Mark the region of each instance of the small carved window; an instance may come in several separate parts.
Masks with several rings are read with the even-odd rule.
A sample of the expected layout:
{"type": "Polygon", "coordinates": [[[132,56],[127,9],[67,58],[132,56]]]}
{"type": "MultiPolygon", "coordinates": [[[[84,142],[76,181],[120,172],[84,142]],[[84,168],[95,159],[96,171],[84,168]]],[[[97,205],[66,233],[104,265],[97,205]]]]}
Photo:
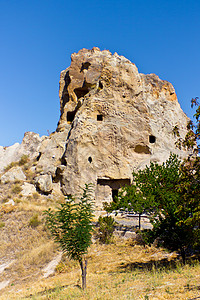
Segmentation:
{"type": "Polygon", "coordinates": [[[88,158],[89,163],[93,162],[92,161],[92,157],[91,156],[89,157],[88,158]]]}
{"type": "Polygon", "coordinates": [[[103,121],[103,115],[99,114],[97,116],[97,121],[103,121]]]}
{"type": "Polygon", "coordinates": [[[155,143],[156,141],[156,137],[152,135],[150,135],[149,138],[149,142],[151,143],[155,143]]]}

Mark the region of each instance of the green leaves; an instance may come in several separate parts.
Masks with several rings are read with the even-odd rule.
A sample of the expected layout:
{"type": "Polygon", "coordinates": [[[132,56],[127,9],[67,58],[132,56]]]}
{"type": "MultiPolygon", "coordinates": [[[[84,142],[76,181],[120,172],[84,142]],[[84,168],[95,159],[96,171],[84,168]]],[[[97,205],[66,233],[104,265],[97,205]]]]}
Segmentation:
{"type": "Polygon", "coordinates": [[[57,211],[54,212],[50,209],[44,212],[46,220],[46,224],[50,231],[55,241],[60,244],[62,249],[68,256],[69,258],[80,261],[81,263],[83,255],[87,253],[87,250],[91,243],[92,234],[93,228],[92,224],[93,214],[93,209],[92,194],[91,185],[85,185],[81,198],[76,201],[72,196],[68,196],[65,203],[60,205],[57,211]]]}
{"type": "Polygon", "coordinates": [[[144,232],[148,242],[153,242],[155,238],[158,238],[166,248],[173,250],[179,250],[184,257],[184,249],[190,246],[194,248],[200,245],[200,240],[198,240],[200,236],[200,159],[198,158],[181,162],[175,154],[171,154],[168,160],[161,165],[156,163],[152,163],[143,170],[137,172],[133,172],[133,184],[122,188],[116,201],[110,204],[105,206],[106,210],[110,212],[114,210],[125,209],[131,210],[140,215],[145,212],[150,213],[150,220],[153,226],[153,231],[148,230],[144,232]]]}

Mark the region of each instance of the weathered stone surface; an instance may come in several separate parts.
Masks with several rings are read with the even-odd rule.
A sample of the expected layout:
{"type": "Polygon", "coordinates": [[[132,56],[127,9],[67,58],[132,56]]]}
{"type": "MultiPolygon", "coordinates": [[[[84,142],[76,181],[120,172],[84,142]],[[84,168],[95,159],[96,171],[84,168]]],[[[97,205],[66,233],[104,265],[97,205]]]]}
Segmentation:
{"type": "Polygon", "coordinates": [[[22,180],[22,181],[26,180],[26,177],[21,168],[22,167],[14,167],[12,168],[5,173],[5,174],[1,176],[0,180],[2,184],[6,183],[7,182],[14,182],[18,180],[22,180]]]}
{"type": "Polygon", "coordinates": [[[151,161],[164,162],[169,156],[170,152],[176,153],[182,158],[186,155],[186,151],[181,151],[175,147],[176,138],[172,130],[177,125],[181,137],[185,136],[188,119],[181,109],[173,87],[169,82],[161,80],[154,74],[145,75],[139,73],[136,66],[123,56],[113,55],[108,51],[100,51],[97,47],[91,50],[83,49],[71,56],[71,66],[61,73],[60,82],[60,97],[61,117],[56,131],[70,130],[66,140],[66,147],[62,162],[65,167],[58,168],[58,172],[61,177],[62,191],[66,194],[77,194],[84,183],[94,183],[97,204],[101,205],[102,201],[113,199],[121,185],[132,182],[132,171],[143,167],[151,161]]]}
{"type": "Polygon", "coordinates": [[[38,134],[31,132],[26,132],[23,139],[21,144],[17,143],[9,147],[4,147],[0,146],[0,172],[2,172],[6,166],[10,164],[11,162],[15,162],[19,160],[23,155],[27,155],[30,159],[35,159],[38,155],[38,149],[44,137],[40,137],[39,134],[38,134]]]}
{"type": "Polygon", "coordinates": [[[61,164],[61,159],[64,153],[65,149],[66,139],[70,130],[71,126],[68,124],[67,128],[60,132],[52,133],[49,137],[45,137],[41,143],[39,148],[38,151],[39,151],[37,167],[36,168],[36,172],[38,172],[41,174],[49,174],[55,177],[56,173],[57,166],[61,164]]]}
{"type": "Polygon", "coordinates": [[[34,164],[29,168],[35,175],[35,184],[43,193],[58,192],[60,188],[65,195],[71,194],[76,195],[81,191],[80,187],[84,187],[85,183],[93,183],[97,207],[101,207],[103,201],[111,201],[117,194],[119,189],[122,185],[132,183],[132,171],[143,168],[152,161],[161,163],[169,157],[170,152],[177,153],[181,159],[188,155],[185,151],[177,149],[175,143],[177,139],[173,132],[174,126],[178,126],[181,139],[185,136],[188,119],[181,109],[173,86],[168,82],[160,79],[154,74],[143,75],[139,73],[137,67],[126,58],[117,54],[112,55],[108,50],[100,51],[97,47],[91,50],[83,49],[71,55],[71,66],[61,72],[60,81],[60,110],[61,114],[56,132],[41,138],[37,134],[29,132],[25,134],[22,144],[16,144],[10,147],[0,147],[0,173],[10,162],[19,160],[23,154],[27,154],[34,164]]]}
{"type": "Polygon", "coordinates": [[[31,195],[36,192],[36,189],[34,185],[26,182],[23,182],[25,183],[21,186],[22,190],[21,193],[23,196],[27,196],[31,195]]]}
{"type": "Polygon", "coordinates": [[[51,175],[45,174],[47,175],[41,175],[35,178],[35,182],[38,189],[44,193],[49,193],[51,192],[53,187],[52,186],[52,179],[51,175]]]}

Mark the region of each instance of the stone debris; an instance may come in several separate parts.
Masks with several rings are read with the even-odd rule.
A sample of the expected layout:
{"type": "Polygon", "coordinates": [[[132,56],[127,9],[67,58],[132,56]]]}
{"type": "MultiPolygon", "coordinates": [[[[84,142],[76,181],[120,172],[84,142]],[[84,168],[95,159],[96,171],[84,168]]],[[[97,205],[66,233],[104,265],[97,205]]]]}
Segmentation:
{"type": "Polygon", "coordinates": [[[23,182],[25,183],[21,186],[22,190],[21,193],[23,196],[27,196],[31,195],[36,192],[36,189],[34,185],[26,182],[23,182]]]}
{"type": "Polygon", "coordinates": [[[43,278],[47,278],[48,277],[54,273],[57,266],[61,260],[62,256],[62,252],[60,252],[42,271],[43,273],[43,278]]]}
{"type": "Polygon", "coordinates": [[[9,280],[5,280],[5,281],[0,282],[0,290],[1,290],[9,285],[10,281],[9,280]]]}

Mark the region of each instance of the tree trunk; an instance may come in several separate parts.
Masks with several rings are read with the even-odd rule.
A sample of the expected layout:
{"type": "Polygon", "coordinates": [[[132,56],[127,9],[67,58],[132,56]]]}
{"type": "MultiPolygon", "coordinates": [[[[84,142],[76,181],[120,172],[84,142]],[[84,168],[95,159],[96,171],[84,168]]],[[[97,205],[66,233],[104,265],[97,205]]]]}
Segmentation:
{"type": "Polygon", "coordinates": [[[84,260],[83,258],[80,262],[81,269],[82,273],[82,289],[84,290],[86,287],[86,281],[87,267],[87,259],[84,260]]]}
{"type": "Polygon", "coordinates": [[[139,231],[141,228],[141,214],[139,214],[139,231]]]}
{"type": "Polygon", "coordinates": [[[184,266],[186,262],[186,258],[185,249],[184,248],[181,248],[181,255],[183,262],[184,266]]]}

